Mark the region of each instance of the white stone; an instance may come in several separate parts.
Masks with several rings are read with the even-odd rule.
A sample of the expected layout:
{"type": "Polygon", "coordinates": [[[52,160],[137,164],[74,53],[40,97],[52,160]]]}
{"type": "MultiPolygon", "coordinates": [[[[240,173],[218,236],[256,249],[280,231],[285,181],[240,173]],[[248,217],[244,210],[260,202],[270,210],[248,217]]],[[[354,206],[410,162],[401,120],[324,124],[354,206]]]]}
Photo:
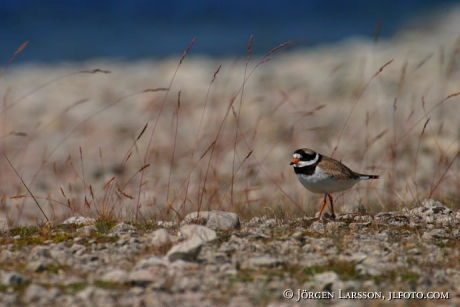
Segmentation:
{"type": "Polygon", "coordinates": [[[342,283],[337,273],[330,271],[329,271],[313,275],[313,280],[315,283],[318,291],[333,291],[336,289],[341,287],[342,283]]]}
{"type": "Polygon", "coordinates": [[[129,224],[122,222],[114,226],[110,231],[110,233],[115,234],[127,233],[131,233],[136,232],[136,227],[133,226],[129,224]]]}
{"type": "Polygon", "coordinates": [[[150,267],[159,266],[164,266],[166,265],[164,260],[162,258],[152,255],[138,261],[135,266],[136,269],[145,269],[150,267]]]}
{"type": "Polygon", "coordinates": [[[39,285],[35,284],[32,284],[28,286],[23,295],[23,301],[27,303],[36,302],[43,298],[47,297],[46,296],[47,289],[39,285]]]}
{"type": "Polygon", "coordinates": [[[142,270],[138,270],[132,271],[129,275],[128,280],[137,286],[145,286],[157,280],[159,278],[154,273],[149,270],[145,269],[140,269],[142,270]]]}
{"type": "Polygon", "coordinates": [[[200,239],[204,242],[211,242],[217,239],[217,235],[215,231],[204,226],[198,225],[186,225],[182,227],[181,227],[180,231],[186,238],[190,239],[194,237],[196,237],[200,239]]]}
{"type": "Polygon", "coordinates": [[[117,283],[125,283],[128,279],[128,274],[126,271],[119,269],[115,269],[110,271],[109,271],[102,275],[100,279],[101,281],[117,283]]]}
{"type": "Polygon", "coordinates": [[[176,245],[171,248],[167,253],[167,257],[170,262],[173,262],[177,260],[194,261],[197,257],[199,253],[204,242],[202,239],[194,235],[192,238],[176,245]]]}
{"type": "Polygon", "coordinates": [[[268,256],[263,256],[259,257],[253,257],[244,262],[242,265],[243,268],[248,268],[267,267],[276,267],[284,263],[284,261],[280,259],[268,256]]]}
{"type": "Polygon", "coordinates": [[[4,285],[10,286],[14,286],[23,284],[28,281],[28,279],[22,275],[18,273],[13,271],[14,272],[3,272],[1,282],[4,285]]]}
{"type": "Polygon", "coordinates": [[[152,234],[152,241],[153,245],[161,245],[166,244],[171,242],[170,235],[166,229],[162,228],[153,231],[152,234]]]}
{"type": "Polygon", "coordinates": [[[199,222],[206,222],[206,227],[214,230],[221,229],[240,229],[240,223],[238,215],[234,213],[224,211],[214,210],[212,211],[206,211],[194,212],[187,214],[184,220],[186,223],[199,222]]]}
{"type": "Polygon", "coordinates": [[[81,216],[75,216],[73,217],[67,218],[63,223],[62,221],[61,225],[74,224],[91,225],[95,223],[97,221],[94,219],[81,216]]]}

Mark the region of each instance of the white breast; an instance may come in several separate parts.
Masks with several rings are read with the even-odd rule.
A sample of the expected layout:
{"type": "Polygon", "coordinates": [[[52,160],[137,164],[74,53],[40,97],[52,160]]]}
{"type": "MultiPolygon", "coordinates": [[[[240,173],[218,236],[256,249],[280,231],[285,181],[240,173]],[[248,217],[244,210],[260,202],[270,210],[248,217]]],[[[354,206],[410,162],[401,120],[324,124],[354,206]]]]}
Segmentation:
{"type": "Polygon", "coordinates": [[[331,193],[346,190],[352,188],[356,183],[360,181],[359,179],[349,180],[337,180],[331,177],[325,173],[316,171],[315,173],[309,176],[302,174],[297,174],[297,176],[302,185],[310,191],[314,193],[323,194],[327,193],[331,193]]]}

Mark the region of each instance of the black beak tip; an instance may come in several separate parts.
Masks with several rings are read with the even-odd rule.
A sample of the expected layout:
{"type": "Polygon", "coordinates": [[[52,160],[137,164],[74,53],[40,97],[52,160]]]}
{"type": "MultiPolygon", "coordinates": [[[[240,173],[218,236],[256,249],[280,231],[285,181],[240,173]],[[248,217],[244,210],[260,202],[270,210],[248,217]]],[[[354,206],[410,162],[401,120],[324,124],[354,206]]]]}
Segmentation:
{"type": "Polygon", "coordinates": [[[292,163],[291,161],[290,165],[294,165],[293,161],[292,163]]]}

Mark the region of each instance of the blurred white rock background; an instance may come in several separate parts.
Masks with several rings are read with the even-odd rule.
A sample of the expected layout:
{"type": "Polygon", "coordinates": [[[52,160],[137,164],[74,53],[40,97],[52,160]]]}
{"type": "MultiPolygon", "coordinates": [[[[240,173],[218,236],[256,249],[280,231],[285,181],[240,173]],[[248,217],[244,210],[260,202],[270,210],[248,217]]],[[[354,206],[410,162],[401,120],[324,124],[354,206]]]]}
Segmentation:
{"type": "MultiPolygon", "coordinates": [[[[96,217],[102,213],[135,220],[137,204],[141,205],[138,218],[167,220],[184,217],[188,212],[203,210],[226,210],[236,212],[242,217],[251,217],[270,208],[276,213],[313,215],[320,203],[320,196],[309,193],[299,185],[289,164],[292,152],[299,147],[309,147],[329,156],[338,144],[334,157],[359,172],[380,174],[382,179],[369,184],[362,184],[337,199],[343,211],[352,210],[361,202],[370,213],[408,206],[415,200],[429,196],[457,206],[460,195],[460,164],[458,154],[460,147],[460,98],[455,96],[443,101],[448,96],[459,92],[460,9],[453,9],[448,13],[426,21],[426,27],[405,30],[391,39],[378,41],[354,40],[302,50],[282,48],[269,56],[274,59],[258,65],[262,57],[252,56],[246,70],[244,58],[212,58],[188,56],[179,67],[180,57],[132,62],[98,60],[49,66],[36,64],[12,64],[1,79],[2,110],[0,114],[0,147],[35,196],[51,220],[59,220],[76,212],[96,217]],[[107,74],[72,73],[96,68],[111,71],[107,74]],[[148,89],[169,87],[169,91],[141,92],[148,89]],[[142,177],[139,171],[144,164],[149,164],[142,177]],[[147,129],[140,139],[135,140],[147,123],[147,129]],[[210,83],[219,66],[215,81],[210,83]]],[[[0,164],[1,217],[17,224],[44,218],[6,159],[1,157],[0,164]]],[[[246,38],[241,38],[241,45],[247,44],[246,38]]]]}

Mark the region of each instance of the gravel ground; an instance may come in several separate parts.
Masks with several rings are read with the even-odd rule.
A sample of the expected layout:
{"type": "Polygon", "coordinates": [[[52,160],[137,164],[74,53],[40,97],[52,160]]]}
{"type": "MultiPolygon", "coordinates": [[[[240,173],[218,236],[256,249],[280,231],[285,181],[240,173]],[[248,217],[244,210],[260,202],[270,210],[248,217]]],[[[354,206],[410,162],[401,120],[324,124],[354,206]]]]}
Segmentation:
{"type": "Polygon", "coordinates": [[[182,223],[164,222],[145,225],[118,224],[111,228],[102,223],[81,217],[72,217],[56,228],[44,227],[12,229],[3,233],[0,248],[0,306],[283,306],[458,306],[460,302],[459,224],[460,214],[433,200],[427,200],[418,206],[401,212],[386,212],[374,216],[343,214],[334,223],[325,216],[323,221],[308,217],[291,220],[280,220],[264,216],[241,222],[234,213],[218,211],[195,213],[186,217],[182,223]],[[442,299],[421,299],[420,295],[437,297],[442,299]],[[289,289],[293,290],[291,299],[284,298],[289,289]]]}

